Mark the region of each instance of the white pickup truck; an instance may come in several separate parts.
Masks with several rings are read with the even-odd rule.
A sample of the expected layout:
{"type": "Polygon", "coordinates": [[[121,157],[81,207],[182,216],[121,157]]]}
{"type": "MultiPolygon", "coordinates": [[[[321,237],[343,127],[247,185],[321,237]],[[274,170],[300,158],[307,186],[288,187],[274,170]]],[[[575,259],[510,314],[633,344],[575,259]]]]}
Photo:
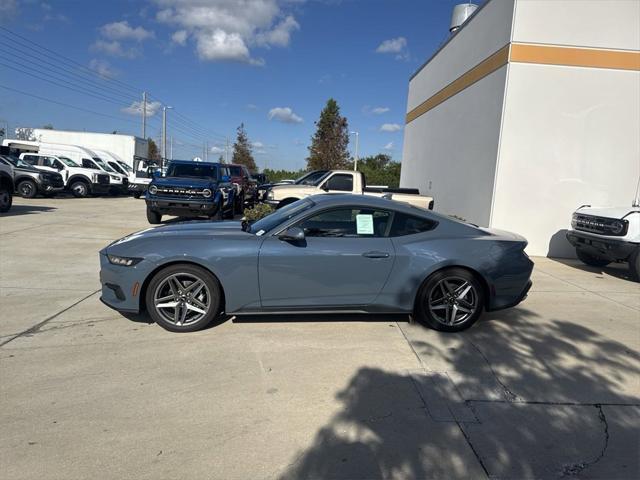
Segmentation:
{"type": "Polygon", "coordinates": [[[405,202],[417,207],[433,210],[434,202],[433,198],[420,195],[418,189],[409,189],[377,187],[367,187],[364,175],[359,171],[337,170],[331,170],[309,184],[274,185],[266,194],[264,202],[276,208],[281,207],[311,195],[330,193],[342,193],[361,194],[387,198],[398,201],[405,202]]]}
{"type": "Polygon", "coordinates": [[[630,270],[635,279],[640,281],[640,206],[636,200],[631,208],[627,207],[611,207],[599,208],[586,205],[577,209],[572,216],[571,229],[567,233],[567,239],[576,249],[577,257],[585,264],[601,268],[613,262],[627,262],[630,270]]]}

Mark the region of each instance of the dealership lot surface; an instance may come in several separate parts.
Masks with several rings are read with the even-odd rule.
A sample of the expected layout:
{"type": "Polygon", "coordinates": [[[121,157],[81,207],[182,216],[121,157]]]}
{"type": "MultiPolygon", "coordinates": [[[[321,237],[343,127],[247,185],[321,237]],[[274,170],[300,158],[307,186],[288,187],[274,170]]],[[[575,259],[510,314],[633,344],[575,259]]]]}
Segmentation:
{"type": "Polygon", "coordinates": [[[99,303],[98,250],[116,238],[147,227],[143,201],[130,198],[57,199],[16,200],[12,211],[0,219],[0,372],[2,424],[0,463],[3,478],[215,478],[227,479],[330,478],[519,478],[575,476],[579,478],[637,478],[640,474],[640,285],[629,280],[623,267],[592,270],[572,261],[535,260],[534,285],[528,299],[517,308],[485,315],[485,319],[464,334],[446,335],[409,323],[405,317],[308,317],[231,319],[196,334],[171,334],[140,319],[127,319],[99,303]]]}

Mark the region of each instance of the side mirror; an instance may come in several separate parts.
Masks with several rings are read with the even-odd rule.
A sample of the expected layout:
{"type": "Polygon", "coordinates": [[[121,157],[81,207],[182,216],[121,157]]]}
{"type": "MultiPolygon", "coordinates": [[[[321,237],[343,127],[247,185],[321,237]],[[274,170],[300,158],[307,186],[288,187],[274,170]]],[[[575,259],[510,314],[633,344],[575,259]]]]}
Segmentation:
{"type": "Polygon", "coordinates": [[[296,242],[305,240],[305,234],[303,229],[299,227],[290,227],[287,229],[278,236],[279,239],[285,241],[296,242]]]}
{"type": "Polygon", "coordinates": [[[223,175],[221,181],[227,183],[225,182],[230,182],[231,179],[230,178],[228,175],[223,175]]]}

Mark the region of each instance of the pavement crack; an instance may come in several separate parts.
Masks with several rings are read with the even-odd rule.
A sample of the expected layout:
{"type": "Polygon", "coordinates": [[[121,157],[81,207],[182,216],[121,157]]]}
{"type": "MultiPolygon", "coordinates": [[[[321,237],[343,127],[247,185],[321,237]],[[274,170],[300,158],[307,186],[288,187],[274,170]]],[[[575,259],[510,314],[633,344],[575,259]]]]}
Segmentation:
{"type": "Polygon", "coordinates": [[[598,417],[603,427],[604,440],[603,441],[603,446],[600,452],[596,458],[590,461],[565,465],[562,470],[562,476],[574,476],[578,475],[588,468],[597,463],[605,456],[610,440],[609,428],[607,420],[601,405],[596,403],[594,406],[598,412],[598,417]]]}
{"type": "Polygon", "coordinates": [[[37,333],[42,327],[62,314],[70,310],[79,304],[101,291],[102,290],[98,289],[82,298],[71,305],[58,312],[54,314],[42,321],[25,330],[6,340],[0,343],[0,348],[15,340],[26,335],[37,333]]]}
{"type": "Polygon", "coordinates": [[[519,400],[519,397],[509,389],[505,383],[501,380],[493,368],[492,364],[485,355],[475,343],[468,339],[464,340],[473,347],[479,354],[481,356],[488,367],[492,375],[496,381],[501,387],[503,396],[507,402],[514,402],[519,400]]]}

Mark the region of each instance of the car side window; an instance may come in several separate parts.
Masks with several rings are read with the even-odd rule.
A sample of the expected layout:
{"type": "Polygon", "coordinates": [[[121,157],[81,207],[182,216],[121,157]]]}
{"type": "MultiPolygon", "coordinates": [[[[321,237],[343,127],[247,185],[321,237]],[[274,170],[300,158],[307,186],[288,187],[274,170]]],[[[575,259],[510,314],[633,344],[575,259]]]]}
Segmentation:
{"type": "Polygon", "coordinates": [[[405,236],[432,230],[437,224],[437,222],[427,219],[399,212],[395,212],[393,222],[388,236],[394,237],[405,236]]]}
{"type": "Polygon", "coordinates": [[[93,162],[88,159],[84,158],[82,160],[82,167],[92,169],[98,169],[93,162]]]}
{"type": "Polygon", "coordinates": [[[325,186],[328,190],[352,192],[353,190],[353,176],[349,174],[336,174],[329,178],[325,184],[325,186]]]}
{"type": "Polygon", "coordinates": [[[52,161],[50,157],[42,157],[42,166],[49,167],[53,167],[52,161]]]}
{"type": "Polygon", "coordinates": [[[53,167],[59,170],[65,169],[62,163],[58,160],[56,159],[54,160],[53,161],[53,167]]]}
{"type": "Polygon", "coordinates": [[[298,226],[303,229],[306,237],[350,237],[377,238],[387,236],[387,232],[391,217],[391,213],[387,211],[368,208],[359,208],[344,208],[325,211],[300,222],[298,226]]]}
{"type": "Polygon", "coordinates": [[[32,165],[38,165],[38,157],[33,155],[24,155],[22,158],[23,160],[32,165]]]}

